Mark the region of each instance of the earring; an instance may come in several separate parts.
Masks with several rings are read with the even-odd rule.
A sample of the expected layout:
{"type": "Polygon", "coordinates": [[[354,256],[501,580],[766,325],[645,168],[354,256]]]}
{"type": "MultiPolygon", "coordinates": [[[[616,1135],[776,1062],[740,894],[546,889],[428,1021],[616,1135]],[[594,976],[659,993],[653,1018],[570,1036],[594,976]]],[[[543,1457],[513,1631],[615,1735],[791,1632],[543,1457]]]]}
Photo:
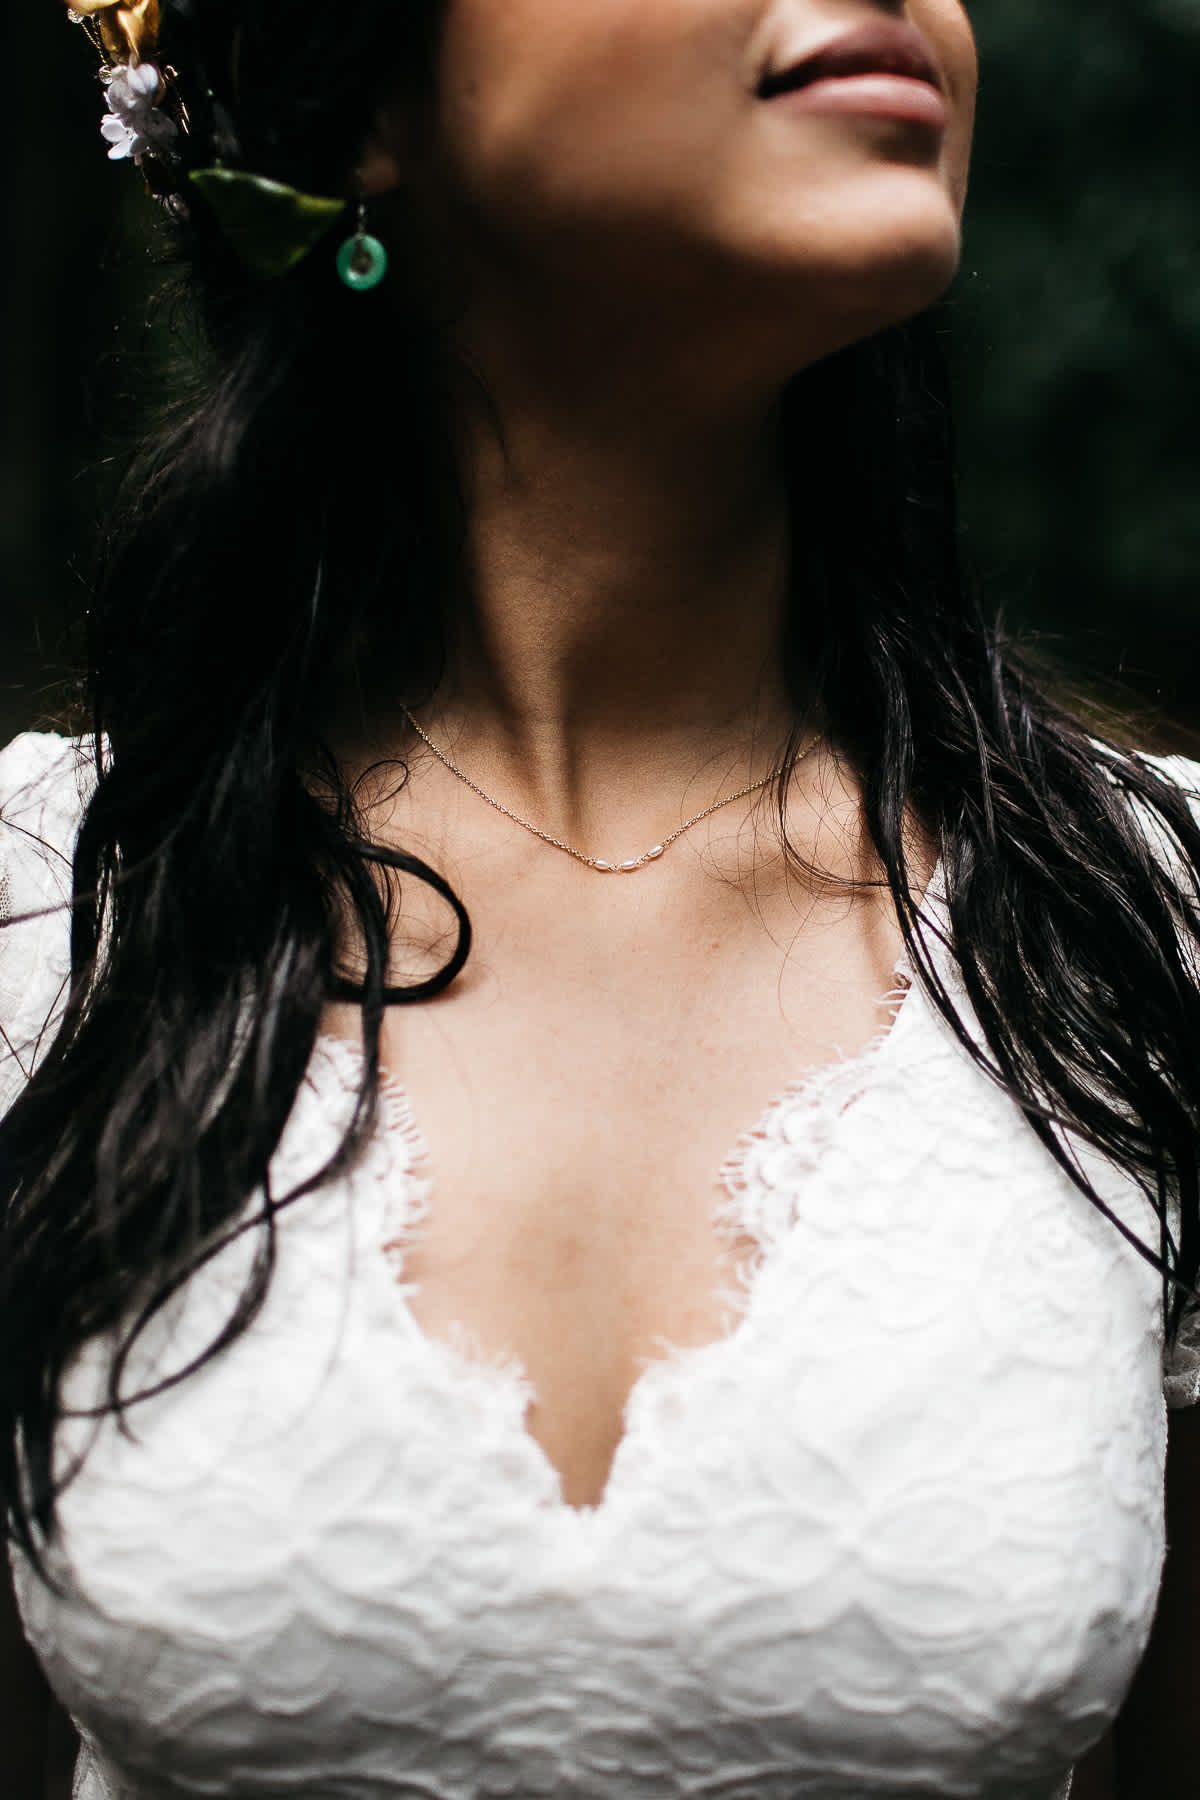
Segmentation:
{"type": "Polygon", "coordinates": [[[352,291],[365,292],[377,287],[387,275],[388,255],[385,247],[381,241],[366,231],[366,201],[360,198],[358,205],[356,231],[340,247],[336,260],[337,272],[342,282],[352,291]]]}

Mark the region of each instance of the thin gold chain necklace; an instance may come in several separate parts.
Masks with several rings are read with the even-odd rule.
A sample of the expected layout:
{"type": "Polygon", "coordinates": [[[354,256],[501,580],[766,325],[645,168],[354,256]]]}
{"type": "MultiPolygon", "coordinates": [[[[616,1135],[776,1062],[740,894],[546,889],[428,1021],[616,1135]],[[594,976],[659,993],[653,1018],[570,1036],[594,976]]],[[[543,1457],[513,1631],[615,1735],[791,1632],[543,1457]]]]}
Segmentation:
{"type": "Polygon", "coordinates": [[[697,824],[723,808],[768,786],[780,774],[777,768],[760,780],[746,786],[703,809],[658,843],[638,857],[622,861],[610,861],[588,855],[522,817],[489,794],[457,765],[428,735],[406,707],[400,706],[401,711],[420,739],[447,770],[496,811],[546,844],[587,867],[602,873],[633,873],[660,859],[673,844],[697,824]]]}

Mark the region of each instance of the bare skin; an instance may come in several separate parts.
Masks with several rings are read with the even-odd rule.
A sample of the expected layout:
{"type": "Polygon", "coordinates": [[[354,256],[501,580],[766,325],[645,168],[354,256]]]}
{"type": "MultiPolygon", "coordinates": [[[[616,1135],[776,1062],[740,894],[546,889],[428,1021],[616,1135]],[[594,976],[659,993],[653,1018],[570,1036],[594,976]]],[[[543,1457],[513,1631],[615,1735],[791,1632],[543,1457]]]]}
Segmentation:
{"type": "MultiPolygon", "coordinates": [[[[698,807],[767,771],[792,720],[776,658],[787,533],[772,440],[774,397],[793,370],[932,300],[956,261],[975,95],[974,45],[957,0],[895,4],[608,0],[607,5],[451,4],[433,145],[407,119],[382,119],[363,166],[369,192],[399,190],[460,285],[451,301],[462,345],[496,410],[464,416],[472,527],[472,592],[454,616],[450,667],[422,722],[490,794],[569,842],[611,859],[641,852],[698,807]],[[941,140],[861,121],[769,119],[751,99],[764,62],[788,44],[804,49],[879,14],[911,19],[937,50],[951,117],[941,140]]],[[[469,977],[435,1005],[388,1018],[384,1061],[411,1096],[434,1178],[433,1219],[409,1260],[419,1323],[436,1335],[462,1320],[483,1351],[517,1351],[537,1390],[527,1421],[574,1506],[601,1501],[630,1389],[647,1356],[716,1337],[731,1324],[715,1297],[737,1252],[712,1230],[714,1174],[733,1141],[788,1078],[859,1048],[884,1027],[898,933],[878,890],[841,891],[790,879],[765,812],[751,801],[730,807],[637,877],[595,877],[506,823],[433,762],[392,713],[346,735],[350,764],[405,751],[413,780],[377,822],[449,874],[471,910],[480,944],[469,977]]],[[[1076,1800],[1183,1800],[1194,1775],[1183,1722],[1200,1711],[1179,1622],[1200,1579],[1200,1537],[1178,1522],[1147,1668],[1172,1667],[1173,1679],[1139,1683],[1117,1736],[1106,1740],[1076,1775],[1076,1800]],[[1134,1741],[1160,1747],[1139,1775],[1134,1741]]],[[[788,804],[788,830],[800,855],[844,878],[870,879],[853,779],[817,751],[802,761],[788,804]]],[[[1177,1522],[1200,1509],[1193,1419],[1173,1426],[1170,1477],[1177,1522]]],[[[933,859],[914,824],[914,867],[928,874],[933,859]]],[[[355,1035],[355,1017],[330,1013],[330,1028],[355,1035]]],[[[411,942],[398,961],[421,966],[411,942]]]]}
{"type": "MultiPolygon", "coordinates": [[[[898,935],[875,891],[850,899],[789,881],[769,823],[744,804],[716,817],[641,876],[598,876],[524,838],[469,793],[439,780],[440,829],[430,831],[434,774],[425,767],[387,827],[450,874],[472,913],[480,953],[446,998],[387,1021],[385,1064],[408,1092],[427,1148],[435,1192],[431,1220],[406,1265],[420,1289],[413,1308],[426,1331],[445,1338],[454,1319],[464,1321],[485,1351],[517,1351],[539,1394],[527,1424],[562,1477],[564,1496],[574,1506],[598,1503],[621,1431],[624,1403],[642,1360],[661,1352],[660,1338],[691,1345],[719,1337],[726,1323],[716,1290],[731,1279],[730,1253],[711,1223],[719,1167],[738,1137],[788,1081],[861,1045],[885,1027],[898,935]]],[[[328,1023],[351,1034],[357,1022],[349,1010],[328,1023]]],[[[655,841],[649,817],[633,848],[655,841]]],[[[847,847],[826,832],[846,867],[847,847]]]]}
{"type": "MultiPolygon", "coordinates": [[[[612,859],[640,854],[701,808],[770,772],[796,720],[781,674],[779,640],[788,564],[788,517],[776,443],[777,398],[797,368],[935,299],[956,267],[975,85],[974,45],[962,8],[951,0],[887,6],[855,0],[684,0],[495,6],[494,0],[453,0],[448,12],[433,122],[385,115],[363,161],[369,191],[401,190],[443,275],[457,345],[490,399],[460,418],[471,525],[470,590],[453,611],[449,669],[421,721],[491,795],[570,843],[612,859]],[[761,76],[872,20],[905,16],[925,32],[942,72],[950,123],[938,131],[894,119],[796,116],[759,98],[761,76]]],[[[461,1320],[484,1352],[517,1352],[537,1390],[528,1420],[574,1506],[601,1501],[632,1381],[663,1341],[693,1345],[722,1335],[731,1255],[713,1228],[718,1169],[738,1138],[791,1079],[860,1048],[885,1027],[900,934],[877,888],[846,888],[879,876],[863,843],[854,777],[816,750],[801,764],[787,810],[795,848],[840,879],[826,886],[790,877],[766,806],[747,800],[723,810],[638,876],[598,877],[500,817],[438,765],[385,707],[343,731],[340,748],[351,766],[403,751],[413,771],[401,798],[376,810],[372,829],[423,854],[454,883],[473,917],[478,948],[465,977],[439,1002],[388,1017],[384,1061],[410,1095],[435,1184],[432,1220],[409,1259],[418,1321],[435,1336],[461,1320]]],[[[422,904],[412,885],[399,962],[419,956],[422,904]]],[[[329,1028],[355,1036],[354,1013],[330,1009],[329,1028]]]]}
{"type": "MultiPolygon", "coordinates": [[[[370,195],[402,194],[403,214],[441,270],[461,352],[480,375],[493,409],[464,407],[461,425],[471,509],[471,590],[453,612],[449,668],[421,722],[491,794],[579,848],[613,859],[639,854],[704,806],[769,772],[794,721],[777,654],[789,535],[773,437],[778,392],[796,369],[933,301],[957,260],[976,78],[970,31],[958,0],[505,0],[449,0],[434,121],[384,114],[362,161],[370,195]],[[911,19],[937,53],[950,111],[945,134],[855,116],[804,118],[766,108],[754,91],[770,60],[879,17],[911,19]]],[[[408,1259],[418,1321],[433,1336],[462,1320],[483,1352],[517,1352],[538,1393],[526,1423],[576,1507],[600,1502],[637,1370],[663,1346],[714,1340],[731,1322],[718,1296],[744,1246],[723,1243],[711,1219],[721,1160],[784,1085],[887,1029],[898,929],[873,879],[853,777],[820,745],[803,759],[787,801],[795,850],[833,878],[806,882],[786,867],[768,806],[749,799],[720,812],[637,876],[597,876],[494,813],[435,762],[387,705],[339,719],[337,743],[351,771],[403,753],[413,776],[398,798],[378,784],[373,830],[428,857],[469,906],[478,942],[466,975],[439,1001],[388,1016],[384,1063],[410,1095],[434,1182],[431,1223],[408,1259]]],[[[1172,1749],[1200,1703],[1164,1682],[1138,1701],[1137,1727],[1168,1748],[1145,1788],[1103,1749],[1080,1776],[1076,1800],[1183,1800],[1194,1773],[1172,1749]]],[[[421,971],[438,951],[445,915],[409,882],[396,969],[421,971]]],[[[1158,1641],[1177,1626],[1196,1557],[1180,1527],[1158,1641]]],[[[1181,1518],[1200,1509],[1200,1484],[1174,1433],[1171,1458],[1181,1518]]],[[[357,1039],[354,1010],[330,1008],[327,1029],[357,1039]]],[[[914,820],[914,870],[927,877],[933,857],[914,820]]]]}

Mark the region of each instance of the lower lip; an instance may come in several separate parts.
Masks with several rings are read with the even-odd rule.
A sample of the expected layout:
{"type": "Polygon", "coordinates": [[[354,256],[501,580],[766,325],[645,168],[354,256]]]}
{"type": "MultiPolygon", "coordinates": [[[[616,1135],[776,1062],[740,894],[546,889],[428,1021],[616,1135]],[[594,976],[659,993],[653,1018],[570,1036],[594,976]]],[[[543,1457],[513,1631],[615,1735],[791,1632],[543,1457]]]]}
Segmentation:
{"type": "Polygon", "coordinates": [[[937,131],[945,131],[949,122],[949,112],[946,100],[940,91],[928,83],[917,79],[886,74],[873,74],[820,80],[800,88],[778,94],[768,103],[806,112],[871,117],[918,125],[937,131]]]}

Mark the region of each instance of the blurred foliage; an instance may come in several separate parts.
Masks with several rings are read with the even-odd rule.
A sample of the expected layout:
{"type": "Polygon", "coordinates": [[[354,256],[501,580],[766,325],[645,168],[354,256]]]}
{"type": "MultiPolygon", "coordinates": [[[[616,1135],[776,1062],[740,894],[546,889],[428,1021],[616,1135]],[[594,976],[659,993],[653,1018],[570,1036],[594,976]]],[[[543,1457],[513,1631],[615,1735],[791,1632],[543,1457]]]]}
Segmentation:
{"type": "MultiPolygon", "coordinates": [[[[1085,10],[1041,0],[977,0],[970,8],[983,56],[981,107],[964,267],[948,308],[959,396],[968,552],[987,597],[1015,625],[1034,630],[1082,675],[1123,678],[1164,714],[1163,741],[1200,722],[1200,642],[1194,593],[1200,561],[1200,440],[1193,419],[1200,382],[1200,107],[1200,0],[1096,0],[1085,10]]],[[[0,739],[47,712],[78,654],[91,547],[121,455],[121,431],[155,377],[145,353],[154,215],[130,170],[105,164],[85,47],[66,26],[57,0],[21,0],[9,22],[10,65],[39,75],[12,85],[10,135],[38,156],[4,192],[10,254],[4,293],[4,436],[0,460],[0,543],[4,600],[0,623],[0,739]],[[112,354],[120,318],[122,355],[112,354]]]]}
{"type": "Polygon", "coordinates": [[[1094,0],[1085,10],[1033,0],[979,0],[971,9],[983,60],[979,125],[964,265],[952,308],[968,542],[977,575],[1008,616],[1052,637],[1070,664],[1104,678],[1119,674],[1182,723],[1200,724],[1200,438],[1194,417],[1200,388],[1200,108],[1200,0],[1094,0]]]}

